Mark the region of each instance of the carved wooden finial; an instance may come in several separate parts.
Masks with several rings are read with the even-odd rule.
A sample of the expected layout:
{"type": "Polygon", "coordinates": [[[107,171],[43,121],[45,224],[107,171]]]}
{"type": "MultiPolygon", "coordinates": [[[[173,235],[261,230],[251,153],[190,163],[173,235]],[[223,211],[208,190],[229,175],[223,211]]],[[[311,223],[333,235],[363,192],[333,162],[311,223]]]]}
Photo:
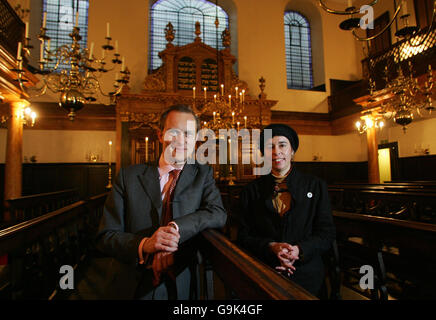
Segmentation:
{"type": "Polygon", "coordinates": [[[195,39],[196,42],[201,41],[200,35],[201,33],[201,27],[200,22],[196,21],[198,22],[195,22],[195,32],[194,32],[196,36],[195,39]]]}
{"type": "Polygon", "coordinates": [[[261,78],[259,80],[260,85],[259,85],[261,92],[259,95],[259,99],[266,99],[266,94],[264,93],[265,85],[266,80],[265,80],[262,75],[261,78]]]}
{"type": "Polygon", "coordinates": [[[171,42],[174,40],[175,36],[175,32],[176,32],[173,27],[173,26],[170,21],[166,26],[165,31],[165,37],[168,43],[167,45],[171,46],[172,44],[171,42]]]}
{"type": "Polygon", "coordinates": [[[201,33],[201,26],[199,21],[198,20],[195,24],[195,34],[196,36],[195,41],[201,41],[200,35],[201,33]]]}
{"type": "Polygon", "coordinates": [[[229,31],[227,27],[222,33],[221,37],[222,39],[222,43],[225,48],[229,48],[231,43],[231,36],[229,31]]]}

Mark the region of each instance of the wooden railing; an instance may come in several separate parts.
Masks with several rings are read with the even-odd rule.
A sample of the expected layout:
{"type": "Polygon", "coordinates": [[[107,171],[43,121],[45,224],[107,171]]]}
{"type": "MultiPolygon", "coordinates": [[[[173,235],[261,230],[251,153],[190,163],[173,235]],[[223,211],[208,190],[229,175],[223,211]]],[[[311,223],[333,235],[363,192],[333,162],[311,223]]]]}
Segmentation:
{"type": "Polygon", "coordinates": [[[378,185],[354,184],[329,185],[329,192],[332,208],[339,211],[364,214],[430,223],[436,223],[436,186],[433,184],[382,184],[378,185]]]}
{"type": "Polygon", "coordinates": [[[428,29],[426,28],[409,39],[399,41],[393,45],[387,50],[362,60],[362,68],[364,71],[364,78],[368,79],[370,75],[375,82],[378,90],[384,88],[386,84],[384,71],[386,66],[389,71],[388,77],[391,79],[398,76],[398,66],[400,65],[405,75],[408,76],[409,72],[407,66],[408,61],[412,62],[414,66],[414,77],[419,76],[425,73],[429,64],[435,64],[436,36],[436,27],[429,31],[429,35],[424,42],[422,41],[428,29]],[[420,49],[416,55],[416,50],[410,50],[411,46],[410,44],[420,44],[420,46],[414,46],[420,49]]]}
{"type": "MultiPolygon", "coordinates": [[[[207,259],[210,260],[212,268],[223,282],[229,294],[234,293],[238,299],[289,300],[311,300],[318,299],[309,293],[304,289],[276,272],[268,266],[253,257],[249,255],[216,230],[207,230],[202,232],[201,250],[207,259]]],[[[232,296],[226,296],[227,300],[232,296]]]]}
{"type": "MultiPolygon", "coordinates": [[[[76,274],[77,269],[86,270],[87,258],[92,256],[95,234],[107,194],[103,194],[84,201],[79,201],[63,208],[15,225],[0,231],[0,256],[7,257],[7,264],[0,267],[0,299],[65,299],[69,297],[69,293],[59,288],[60,272],[60,266],[69,265],[75,269],[75,283],[80,282],[80,272],[76,274]]],[[[212,230],[206,230],[202,234],[198,245],[210,264],[211,270],[215,271],[227,288],[241,299],[297,299],[301,300],[316,299],[306,291],[270,268],[247,254],[219,232],[212,230]]]]}
{"type": "Polygon", "coordinates": [[[60,278],[60,266],[69,265],[75,268],[84,261],[87,254],[93,247],[93,241],[107,193],[90,198],[86,201],[80,201],[41,216],[15,225],[0,231],[0,256],[6,257],[7,264],[0,267],[0,299],[53,299],[64,294],[61,290],[57,290],[60,278]]]}
{"type": "Polygon", "coordinates": [[[333,215],[336,226],[341,268],[344,273],[344,284],[357,291],[371,298],[384,300],[388,299],[388,294],[395,298],[402,299],[435,299],[436,295],[434,289],[436,282],[436,225],[426,223],[407,221],[389,218],[333,211],[333,215]],[[373,267],[375,277],[374,290],[360,290],[359,285],[359,279],[364,275],[359,273],[359,269],[364,265],[369,265],[373,267]]]}
{"type": "Polygon", "coordinates": [[[34,218],[41,216],[44,214],[51,212],[71,204],[79,200],[79,196],[76,189],[68,189],[68,190],[25,196],[6,200],[6,205],[7,217],[0,226],[3,228],[34,218]]]}
{"type": "Polygon", "coordinates": [[[11,6],[7,0],[0,0],[0,45],[4,47],[14,58],[17,53],[18,43],[23,41],[25,29],[25,25],[11,6]]]}

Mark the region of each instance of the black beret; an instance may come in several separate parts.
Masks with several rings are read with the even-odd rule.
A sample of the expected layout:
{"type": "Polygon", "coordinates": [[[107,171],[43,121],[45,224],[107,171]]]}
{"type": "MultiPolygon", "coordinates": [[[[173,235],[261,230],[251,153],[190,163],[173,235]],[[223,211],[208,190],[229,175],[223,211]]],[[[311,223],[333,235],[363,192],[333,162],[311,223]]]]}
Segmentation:
{"type": "Polygon", "coordinates": [[[264,130],[267,129],[271,129],[272,131],[272,137],[277,136],[284,136],[290,141],[293,151],[296,152],[298,148],[299,144],[299,139],[297,134],[295,130],[287,125],[283,124],[271,124],[267,126],[261,131],[260,138],[260,143],[259,148],[263,155],[264,151],[264,130]]]}

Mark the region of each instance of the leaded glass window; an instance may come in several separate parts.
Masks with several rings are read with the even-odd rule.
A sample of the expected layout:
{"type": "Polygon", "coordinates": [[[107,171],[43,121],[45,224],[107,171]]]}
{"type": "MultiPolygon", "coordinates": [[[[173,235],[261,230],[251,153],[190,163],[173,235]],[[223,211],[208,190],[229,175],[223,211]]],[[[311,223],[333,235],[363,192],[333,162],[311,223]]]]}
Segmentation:
{"type": "Polygon", "coordinates": [[[221,34],[228,26],[228,14],[220,7],[211,2],[203,0],[159,0],[152,6],[151,13],[150,52],[150,61],[149,65],[153,71],[162,64],[162,60],[159,58],[158,53],[164,50],[167,42],[165,38],[164,30],[169,21],[176,31],[174,40],[172,43],[177,46],[185,45],[194,41],[195,37],[194,31],[196,21],[200,22],[201,26],[201,38],[204,43],[219,50],[223,49],[221,41],[221,34]],[[217,31],[215,23],[217,16],[219,22],[217,31]]]}
{"type": "Polygon", "coordinates": [[[288,89],[311,89],[313,86],[312,59],[310,26],[308,21],[304,16],[297,12],[291,11],[287,11],[284,16],[285,37],[286,57],[287,85],[288,89]]]}
{"type": "MultiPolygon", "coordinates": [[[[58,48],[63,45],[68,45],[72,43],[72,39],[69,35],[75,25],[75,19],[77,8],[78,6],[79,15],[78,26],[80,29],[80,34],[82,37],[81,41],[79,42],[82,47],[86,47],[87,42],[88,20],[88,7],[89,5],[88,0],[43,0],[43,12],[47,12],[47,17],[46,26],[47,30],[46,34],[51,38],[50,43],[50,49],[52,50],[58,48]]],[[[50,68],[54,67],[54,61],[47,64],[50,68]]],[[[47,48],[47,40],[44,47],[47,48]]],[[[62,70],[62,65],[58,67],[62,70]]]]}

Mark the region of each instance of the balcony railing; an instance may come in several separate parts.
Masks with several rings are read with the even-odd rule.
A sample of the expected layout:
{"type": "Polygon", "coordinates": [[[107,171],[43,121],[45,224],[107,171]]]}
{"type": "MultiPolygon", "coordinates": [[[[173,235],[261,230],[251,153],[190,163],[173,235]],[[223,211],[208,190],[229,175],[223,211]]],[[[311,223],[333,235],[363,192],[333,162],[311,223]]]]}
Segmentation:
{"type": "Polygon", "coordinates": [[[403,40],[396,43],[387,50],[362,60],[363,76],[366,80],[370,77],[375,80],[377,89],[383,89],[386,85],[384,77],[385,66],[388,70],[388,78],[391,79],[397,77],[398,69],[398,65],[401,67],[405,76],[409,76],[408,63],[411,60],[414,70],[414,76],[420,76],[426,72],[428,64],[435,64],[436,48],[436,28],[433,28],[427,38],[427,28],[418,33],[409,40],[403,40]]]}
{"type": "Polygon", "coordinates": [[[18,47],[18,42],[22,42],[24,38],[25,26],[23,22],[14,10],[10,5],[7,0],[0,0],[0,45],[6,49],[11,55],[15,57],[17,53],[18,47]]]}

